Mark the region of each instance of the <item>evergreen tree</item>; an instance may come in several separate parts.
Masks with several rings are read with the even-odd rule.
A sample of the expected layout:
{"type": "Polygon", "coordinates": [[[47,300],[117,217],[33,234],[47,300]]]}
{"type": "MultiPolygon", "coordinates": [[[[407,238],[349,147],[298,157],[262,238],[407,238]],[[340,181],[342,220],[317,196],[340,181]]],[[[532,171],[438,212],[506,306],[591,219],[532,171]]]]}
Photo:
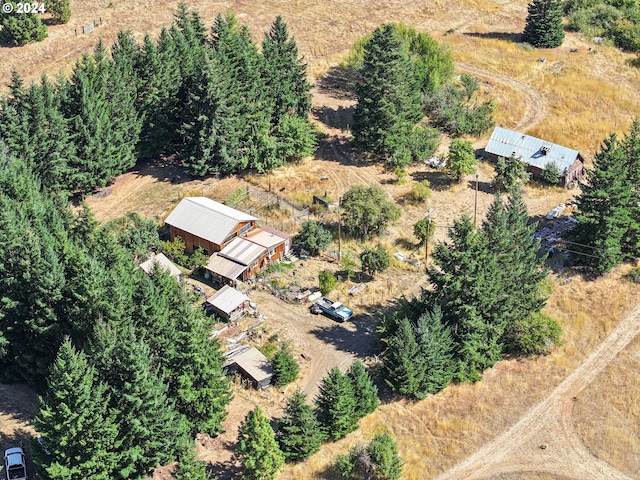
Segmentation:
{"type": "Polygon", "coordinates": [[[189,441],[187,447],[182,455],[178,458],[178,463],[173,474],[174,480],[210,480],[211,478],[207,471],[207,462],[197,460],[195,449],[195,445],[193,441],[189,441]]]}
{"type": "Polygon", "coordinates": [[[580,222],[568,234],[569,239],[577,243],[571,249],[583,254],[578,259],[593,267],[599,273],[605,273],[621,262],[625,255],[623,248],[628,233],[638,224],[637,220],[632,219],[632,202],[638,201],[633,196],[633,188],[630,182],[629,162],[625,160],[625,153],[616,135],[612,134],[609,138],[605,139],[594,159],[592,170],[587,170],[587,181],[582,187],[582,193],[578,199],[578,212],[574,217],[580,222]]]}
{"type": "Polygon", "coordinates": [[[436,393],[445,388],[452,379],[455,373],[455,364],[453,360],[455,347],[450,330],[443,323],[441,309],[436,305],[432,311],[428,310],[419,317],[414,327],[415,338],[420,351],[418,365],[424,368],[423,382],[419,389],[414,392],[415,398],[422,399],[429,393],[436,393]]]}
{"type": "Polygon", "coordinates": [[[403,463],[398,453],[397,444],[391,435],[387,433],[375,435],[371,441],[367,449],[371,463],[373,464],[375,473],[375,478],[381,480],[396,480],[401,478],[403,463]]]}
{"type": "Polygon", "coordinates": [[[501,340],[505,327],[504,313],[498,308],[503,295],[504,286],[499,272],[500,267],[496,257],[491,251],[486,238],[481,232],[475,232],[473,224],[467,215],[457,220],[449,231],[450,242],[438,244],[432,257],[435,265],[428,270],[428,277],[434,288],[433,297],[441,305],[444,323],[452,329],[457,345],[456,358],[459,364],[457,378],[462,381],[480,379],[480,373],[502,358],[502,347],[501,340]]]}
{"type": "Polygon", "coordinates": [[[106,385],[98,382],[96,370],[88,362],[85,354],[75,350],[68,338],[62,344],[51,370],[46,395],[41,400],[39,410],[34,421],[34,425],[40,435],[45,439],[50,455],[46,455],[36,448],[37,464],[42,478],[73,480],[83,480],[89,478],[99,480],[110,480],[114,478],[120,465],[119,444],[119,432],[114,413],[109,406],[110,400],[106,385]]]}
{"type": "Polygon", "coordinates": [[[151,157],[160,153],[167,149],[172,149],[177,140],[177,136],[179,117],[178,113],[177,95],[182,83],[181,70],[181,60],[178,54],[175,36],[181,35],[176,29],[173,36],[167,28],[163,28],[156,44],[149,35],[145,36],[135,69],[141,87],[138,91],[136,107],[143,120],[138,148],[140,155],[145,158],[151,157]]]}
{"type": "Polygon", "coordinates": [[[264,60],[264,72],[266,87],[272,102],[275,125],[286,115],[290,115],[306,119],[311,107],[311,86],[307,79],[306,65],[298,55],[298,49],[295,39],[289,36],[287,24],[281,16],[277,16],[274,21],[268,34],[265,35],[262,45],[262,52],[264,60]]]}
{"type": "Polygon", "coordinates": [[[274,384],[279,387],[284,386],[296,380],[299,372],[299,367],[288,346],[286,344],[277,351],[272,361],[271,362],[274,373],[274,384]]]}
{"type": "Polygon", "coordinates": [[[168,396],[168,388],[153,366],[153,358],[147,345],[136,337],[132,327],[119,328],[100,325],[96,329],[95,340],[92,349],[92,355],[102,380],[110,386],[112,408],[119,410],[120,438],[122,442],[120,449],[122,458],[118,474],[124,478],[143,478],[156,466],[169,463],[179,454],[186,443],[186,424],[168,396]]]}
{"type": "Polygon", "coordinates": [[[169,397],[175,399],[177,409],[184,415],[192,432],[207,433],[213,437],[222,432],[222,424],[227,415],[226,408],[231,399],[228,379],[224,375],[222,369],[224,361],[218,341],[207,338],[212,328],[211,319],[192,307],[191,302],[181,285],[160,268],[154,268],[151,278],[139,272],[137,288],[134,297],[134,313],[135,325],[164,371],[164,375],[169,387],[169,397]]]}
{"type": "Polygon", "coordinates": [[[276,439],[286,459],[296,461],[306,459],[318,451],[324,438],[319,423],[311,406],[306,403],[306,396],[301,390],[296,390],[288,400],[283,417],[278,420],[278,429],[276,432],[276,439]]]}
{"type": "MultiPolygon", "coordinates": [[[[40,13],[45,13],[37,11],[29,13],[16,13],[17,9],[17,2],[5,2],[5,5],[11,5],[11,12],[8,13],[3,10],[0,14],[0,24],[3,28],[0,31],[0,38],[12,45],[19,46],[23,46],[29,43],[43,41],[48,35],[47,27],[42,21],[40,17],[40,13]]],[[[28,4],[29,8],[33,4],[28,4]]]]}
{"type": "Polygon", "coordinates": [[[406,317],[399,321],[396,332],[390,335],[385,341],[384,363],[382,373],[385,383],[395,391],[405,395],[412,395],[418,398],[423,398],[423,386],[425,381],[426,368],[420,347],[417,342],[415,333],[411,323],[406,317]]]}
{"type": "Polygon", "coordinates": [[[356,360],[347,371],[347,376],[351,382],[356,400],[356,414],[361,418],[365,417],[376,410],[380,402],[378,396],[378,390],[371,378],[364,365],[361,361],[356,360]]]}
{"type": "Polygon", "coordinates": [[[319,393],[315,401],[318,419],[326,436],[334,440],[338,440],[358,428],[358,417],[356,413],[356,399],[350,379],[336,367],[333,367],[323,379],[320,386],[319,393]]]}
{"type": "Polygon", "coordinates": [[[243,478],[250,480],[273,480],[284,465],[284,456],[275,439],[274,432],[259,406],[248,413],[239,429],[237,447],[233,457],[240,462],[240,468],[243,478]]]}
{"type": "Polygon", "coordinates": [[[389,159],[396,159],[395,163],[401,166],[412,160],[407,144],[412,128],[422,117],[419,88],[415,75],[407,54],[396,32],[396,26],[392,24],[385,24],[374,31],[371,40],[366,43],[361,71],[361,80],[356,89],[358,101],[354,114],[352,130],[357,145],[369,151],[385,155],[389,159]]]}
{"type": "Polygon", "coordinates": [[[72,189],[90,190],[95,186],[105,186],[112,177],[121,172],[117,168],[120,164],[119,142],[107,96],[108,72],[109,68],[104,46],[99,42],[93,56],[86,54],[76,63],[71,78],[62,86],[63,109],[64,115],[70,122],[71,130],[77,149],[78,158],[70,163],[71,172],[69,181],[72,189]]]}
{"type": "Polygon", "coordinates": [[[496,174],[494,180],[493,185],[498,192],[509,192],[517,188],[526,183],[530,177],[526,169],[526,164],[520,159],[519,159],[512,156],[508,158],[499,157],[495,169],[496,174]]]}
{"type": "Polygon", "coordinates": [[[135,150],[139,140],[142,122],[136,107],[139,86],[134,66],[139,62],[140,48],[136,43],[131,31],[120,31],[117,36],[117,40],[111,48],[112,61],[108,65],[108,78],[106,86],[107,91],[105,97],[110,109],[110,115],[114,132],[113,146],[117,149],[117,160],[112,167],[114,176],[132,168],[136,162],[135,150]]]}
{"type": "Polygon", "coordinates": [[[66,24],[70,19],[71,15],[70,0],[53,0],[46,3],[47,13],[51,14],[57,23],[66,24]]]}
{"type": "Polygon", "coordinates": [[[528,43],[537,48],[554,48],[560,46],[564,40],[564,30],[562,22],[563,8],[563,2],[560,0],[534,0],[528,6],[528,13],[525,28],[522,34],[522,41],[528,43]]]}
{"type": "Polygon", "coordinates": [[[631,187],[631,201],[629,207],[631,223],[623,241],[622,249],[625,256],[634,257],[640,256],[640,202],[637,200],[640,199],[640,117],[636,117],[631,124],[629,131],[621,142],[621,147],[624,154],[625,162],[628,166],[628,181],[631,187]]]}
{"type": "Polygon", "coordinates": [[[475,158],[475,151],[472,143],[468,141],[464,141],[459,139],[453,139],[449,151],[446,162],[446,166],[448,170],[458,182],[461,182],[464,176],[474,172],[476,169],[477,162],[475,158]]]}

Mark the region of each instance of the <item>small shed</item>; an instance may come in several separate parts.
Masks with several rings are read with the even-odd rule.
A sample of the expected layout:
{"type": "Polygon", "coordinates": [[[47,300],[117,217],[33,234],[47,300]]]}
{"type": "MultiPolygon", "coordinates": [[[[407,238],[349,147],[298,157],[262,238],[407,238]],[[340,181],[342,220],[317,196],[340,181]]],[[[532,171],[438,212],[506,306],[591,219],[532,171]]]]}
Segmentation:
{"type": "Polygon", "coordinates": [[[154,265],[157,264],[159,268],[168,272],[170,276],[176,278],[177,278],[179,281],[182,273],[181,270],[162,253],[158,253],[139,265],[139,267],[149,275],[153,272],[154,265]]]}
{"type": "Polygon", "coordinates": [[[244,315],[249,304],[250,300],[247,296],[226,284],[215,294],[206,300],[206,306],[222,319],[228,321],[232,321],[236,320],[244,315]]]}
{"type": "Polygon", "coordinates": [[[572,187],[582,180],[584,173],[584,159],[578,151],[534,137],[499,127],[495,127],[490,139],[485,148],[485,154],[487,158],[494,161],[501,157],[506,158],[513,157],[524,161],[527,165],[527,170],[535,176],[540,178],[547,165],[555,163],[562,174],[561,183],[566,187],[572,187]]]}
{"type": "Polygon", "coordinates": [[[270,385],[273,374],[273,370],[269,361],[260,351],[253,347],[245,351],[232,358],[230,365],[230,370],[237,369],[242,375],[251,380],[255,387],[259,389],[264,389],[270,385]]]}

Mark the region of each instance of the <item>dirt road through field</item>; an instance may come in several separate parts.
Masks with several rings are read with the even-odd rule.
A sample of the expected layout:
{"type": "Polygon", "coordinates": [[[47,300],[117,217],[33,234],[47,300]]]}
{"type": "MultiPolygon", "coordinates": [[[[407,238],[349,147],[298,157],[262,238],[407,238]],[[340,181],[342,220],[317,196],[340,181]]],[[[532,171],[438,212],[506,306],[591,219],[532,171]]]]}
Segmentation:
{"type": "Polygon", "coordinates": [[[490,478],[495,475],[528,472],[542,472],[582,480],[628,479],[628,476],[592,455],[584,446],[573,430],[572,407],[577,395],[640,333],[640,304],[635,309],[624,318],[601,344],[546,398],[533,408],[505,432],[453,468],[438,476],[436,480],[471,479],[490,478]]]}

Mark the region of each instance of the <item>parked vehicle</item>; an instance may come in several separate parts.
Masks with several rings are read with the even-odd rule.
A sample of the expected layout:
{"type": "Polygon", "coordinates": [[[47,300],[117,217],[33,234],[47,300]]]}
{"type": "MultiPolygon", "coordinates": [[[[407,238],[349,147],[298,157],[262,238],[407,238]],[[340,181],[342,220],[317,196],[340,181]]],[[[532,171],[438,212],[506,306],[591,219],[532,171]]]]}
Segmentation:
{"type": "Polygon", "coordinates": [[[342,322],[349,320],[353,315],[353,311],[349,309],[339,302],[335,302],[325,297],[323,297],[312,305],[311,310],[312,313],[317,314],[323,313],[337,321],[342,322]]]}
{"type": "Polygon", "coordinates": [[[6,450],[4,454],[4,462],[7,480],[27,480],[27,475],[25,457],[23,449],[19,447],[15,447],[6,450]]]}

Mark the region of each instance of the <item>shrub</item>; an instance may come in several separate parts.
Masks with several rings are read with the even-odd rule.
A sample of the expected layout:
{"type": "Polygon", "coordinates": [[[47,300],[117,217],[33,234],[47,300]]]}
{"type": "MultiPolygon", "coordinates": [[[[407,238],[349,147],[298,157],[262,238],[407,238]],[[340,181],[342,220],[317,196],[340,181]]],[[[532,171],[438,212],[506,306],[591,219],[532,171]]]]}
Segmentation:
{"type": "Polygon", "coordinates": [[[422,180],[414,185],[411,191],[407,196],[407,200],[411,203],[416,204],[425,202],[431,195],[430,182],[427,180],[422,180]]]}
{"type": "Polygon", "coordinates": [[[542,172],[542,177],[544,181],[551,185],[557,185],[560,181],[562,176],[562,172],[558,166],[555,162],[551,162],[546,165],[542,172]]]}
{"type": "Polygon", "coordinates": [[[321,272],[318,277],[319,281],[319,286],[323,295],[327,294],[334,290],[337,286],[338,282],[337,278],[330,272],[325,270],[326,271],[321,272]]]}
{"type": "Polygon", "coordinates": [[[508,325],[505,332],[505,345],[507,349],[519,354],[528,356],[533,355],[547,354],[554,345],[559,345],[561,338],[561,327],[555,320],[539,312],[532,312],[527,318],[520,320],[508,325]]]}
{"type": "Polygon", "coordinates": [[[306,221],[302,224],[302,228],[296,237],[296,240],[304,245],[309,250],[312,255],[316,255],[321,251],[326,249],[332,241],[332,233],[326,229],[321,225],[314,221],[306,221]]]}

